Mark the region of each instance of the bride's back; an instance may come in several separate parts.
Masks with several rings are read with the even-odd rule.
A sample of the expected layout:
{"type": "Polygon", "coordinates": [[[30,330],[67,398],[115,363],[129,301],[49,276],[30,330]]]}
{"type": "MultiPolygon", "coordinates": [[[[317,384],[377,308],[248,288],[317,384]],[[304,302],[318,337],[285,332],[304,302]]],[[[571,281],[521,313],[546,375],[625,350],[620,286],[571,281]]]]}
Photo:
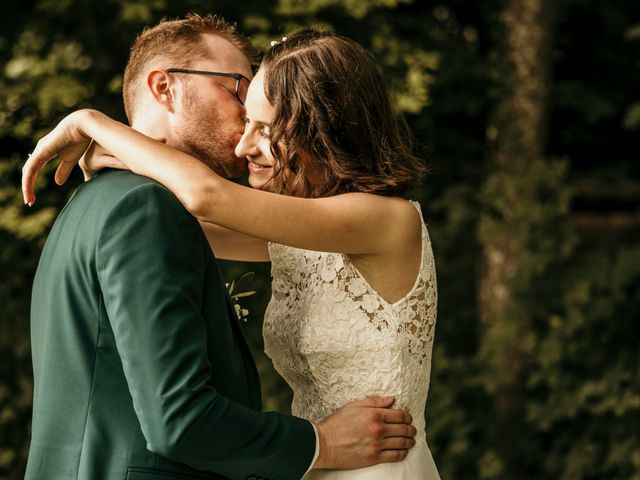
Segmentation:
{"type": "MultiPolygon", "coordinates": [[[[415,461],[421,473],[432,472],[426,478],[437,478],[437,473],[426,444],[424,413],[429,384],[437,302],[435,267],[431,245],[426,226],[422,223],[422,255],[419,271],[412,289],[401,299],[393,303],[386,302],[370,285],[345,254],[310,251],[276,244],[269,245],[272,264],[272,297],[265,315],[263,334],[266,354],[271,358],[276,369],[293,389],[292,414],[314,421],[321,420],[346,403],[373,395],[392,396],[396,398],[396,407],[409,410],[418,431],[415,461]]],[[[404,469],[405,465],[393,467],[373,467],[385,470],[379,478],[386,478],[388,468],[404,469]]],[[[404,478],[402,473],[393,470],[393,478],[404,478]]],[[[412,462],[411,455],[403,464],[412,462]]],[[[419,211],[419,204],[412,202],[419,211]]]]}

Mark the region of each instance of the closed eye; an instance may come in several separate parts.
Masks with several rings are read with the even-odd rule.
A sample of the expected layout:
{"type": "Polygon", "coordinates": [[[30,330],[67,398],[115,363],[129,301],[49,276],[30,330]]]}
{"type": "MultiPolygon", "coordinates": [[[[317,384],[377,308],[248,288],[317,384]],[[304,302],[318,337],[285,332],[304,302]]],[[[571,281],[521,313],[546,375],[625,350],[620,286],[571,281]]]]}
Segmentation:
{"type": "Polygon", "coordinates": [[[268,139],[271,137],[271,133],[269,127],[267,126],[263,126],[260,130],[259,132],[262,137],[268,139]]]}
{"type": "Polygon", "coordinates": [[[245,133],[251,131],[250,128],[254,131],[261,137],[270,140],[271,136],[270,125],[259,121],[253,121],[253,127],[248,127],[252,122],[249,117],[245,115],[243,119],[245,124],[245,133]]]}

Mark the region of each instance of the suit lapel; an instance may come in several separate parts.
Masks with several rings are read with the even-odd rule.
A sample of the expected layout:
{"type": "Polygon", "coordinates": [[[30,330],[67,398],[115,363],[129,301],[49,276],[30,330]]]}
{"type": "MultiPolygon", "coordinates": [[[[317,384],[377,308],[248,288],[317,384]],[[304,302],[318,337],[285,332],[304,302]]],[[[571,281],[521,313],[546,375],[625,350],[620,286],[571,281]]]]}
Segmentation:
{"type": "Polygon", "coordinates": [[[231,325],[232,329],[240,347],[243,351],[243,358],[245,365],[245,369],[247,373],[247,378],[246,378],[248,390],[252,396],[251,401],[251,406],[257,410],[261,410],[261,388],[260,381],[256,365],[247,342],[238,318],[232,301],[226,292],[225,297],[227,306],[229,321],[231,325]]]}

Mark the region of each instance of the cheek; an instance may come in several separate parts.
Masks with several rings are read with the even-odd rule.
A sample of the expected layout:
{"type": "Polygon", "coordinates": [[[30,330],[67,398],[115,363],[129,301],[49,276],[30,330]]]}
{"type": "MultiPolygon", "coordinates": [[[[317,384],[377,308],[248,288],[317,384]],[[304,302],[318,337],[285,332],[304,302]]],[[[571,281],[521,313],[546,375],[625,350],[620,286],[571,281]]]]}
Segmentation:
{"type": "Polygon", "coordinates": [[[243,123],[244,110],[234,97],[229,98],[228,94],[219,95],[208,98],[206,102],[203,102],[198,105],[198,110],[204,112],[203,115],[208,117],[211,123],[217,123],[223,128],[238,130],[243,128],[244,122],[243,123]]]}
{"type": "Polygon", "coordinates": [[[262,138],[259,144],[260,151],[264,158],[266,158],[271,164],[275,164],[275,159],[272,153],[271,148],[271,143],[268,139],[262,138]]]}

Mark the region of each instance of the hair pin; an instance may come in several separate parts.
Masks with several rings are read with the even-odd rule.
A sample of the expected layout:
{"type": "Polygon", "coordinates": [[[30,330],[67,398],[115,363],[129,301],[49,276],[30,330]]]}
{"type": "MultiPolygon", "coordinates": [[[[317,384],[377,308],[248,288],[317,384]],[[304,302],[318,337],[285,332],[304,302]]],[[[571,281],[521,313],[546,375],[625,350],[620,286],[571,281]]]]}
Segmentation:
{"type": "Polygon", "coordinates": [[[283,36],[281,40],[282,41],[273,40],[270,42],[270,46],[272,47],[280,43],[282,43],[286,41],[288,37],[287,36],[283,36]]]}

